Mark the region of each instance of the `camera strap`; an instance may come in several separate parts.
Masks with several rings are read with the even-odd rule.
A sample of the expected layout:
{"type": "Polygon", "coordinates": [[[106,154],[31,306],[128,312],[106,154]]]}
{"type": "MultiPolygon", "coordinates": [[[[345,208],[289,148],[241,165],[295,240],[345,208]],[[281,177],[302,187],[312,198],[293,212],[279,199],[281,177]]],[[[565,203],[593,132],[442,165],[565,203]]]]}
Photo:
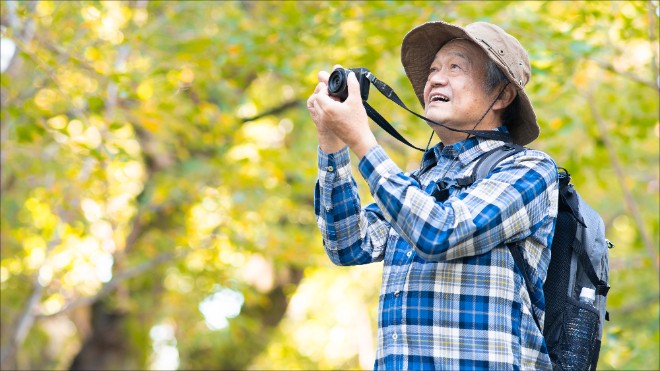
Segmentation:
{"type": "Polygon", "coordinates": [[[389,134],[404,144],[410,147],[420,151],[425,152],[425,149],[420,148],[412,144],[401,135],[397,130],[370,105],[365,101],[362,102],[366,110],[368,116],[377,124],[389,134]]]}
{"type": "MultiPolygon", "coordinates": [[[[479,137],[507,142],[512,142],[511,137],[509,133],[497,131],[479,130],[462,130],[449,127],[441,123],[436,122],[425,117],[409,109],[398,96],[389,85],[378,79],[370,72],[365,75],[369,80],[377,89],[383,95],[410,113],[422,119],[431,124],[443,127],[452,131],[465,133],[479,137]]],[[[405,139],[401,134],[397,132],[395,128],[372,107],[364,100],[363,104],[369,117],[388,133],[398,140],[410,147],[424,152],[425,150],[415,146],[405,139]]]]}

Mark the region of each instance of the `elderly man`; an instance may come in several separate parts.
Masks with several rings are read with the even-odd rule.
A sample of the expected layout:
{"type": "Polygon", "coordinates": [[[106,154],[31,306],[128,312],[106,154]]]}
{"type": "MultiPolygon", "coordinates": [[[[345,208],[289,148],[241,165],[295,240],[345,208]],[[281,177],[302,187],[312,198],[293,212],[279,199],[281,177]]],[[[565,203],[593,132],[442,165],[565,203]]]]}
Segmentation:
{"type": "Polygon", "coordinates": [[[442,22],[430,22],[415,28],[403,38],[401,59],[407,75],[431,125],[442,142],[424,152],[420,168],[411,174],[404,173],[378,144],[369,126],[354,73],[348,76],[349,97],[343,102],[327,94],[328,72],[320,72],[318,85],[308,100],[308,109],[318,131],[319,148],[318,153],[319,177],[315,192],[315,211],[327,254],[337,265],[354,265],[384,261],[379,309],[376,369],[548,369],[552,367],[542,333],[532,313],[543,323],[544,313],[543,283],[546,275],[557,211],[557,168],[550,157],[539,151],[527,149],[503,160],[488,176],[465,188],[448,187],[445,199],[432,196],[435,187],[469,175],[482,154],[510,142],[525,146],[538,137],[539,129],[533,108],[523,89],[530,77],[530,67],[526,51],[516,39],[495,25],[479,22],[464,28],[442,22]],[[351,170],[348,147],[359,157],[358,169],[368,184],[375,203],[362,208],[351,170]],[[536,286],[530,294],[506,244],[515,244],[524,257],[527,273],[536,286]],[[480,130],[499,133],[497,137],[476,135],[480,130]]]}

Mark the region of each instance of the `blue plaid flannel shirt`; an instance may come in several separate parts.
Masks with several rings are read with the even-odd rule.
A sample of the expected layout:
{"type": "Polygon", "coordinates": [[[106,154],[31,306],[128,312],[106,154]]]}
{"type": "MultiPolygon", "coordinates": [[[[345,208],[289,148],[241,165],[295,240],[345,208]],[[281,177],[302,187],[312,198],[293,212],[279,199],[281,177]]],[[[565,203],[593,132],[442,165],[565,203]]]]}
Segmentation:
{"type": "Polygon", "coordinates": [[[550,250],[557,212],[557,168],[552,159],[540,151],[527,149],[501,162],[487,178],[476,182],[467,189],[452,189],[449,198],[442,204],[430,196],[436,181],[450,168],[445,180],[459,178],[470,174],[477,159],[488,150],[501,146],[504,142],[470,137],[458,154],[463,141],[450,146],[437,145],[424,154],[422,168],[427,170],[416,179],[398,168],[380,146],[372,148],[359,163],[358,168],[370,187],[375,203],[362,208],[351,169],[348,148],[329,155],[318,150],[319,177],[315,191],[315,211],[327,254],[336,265],[354,265],[384,261],[378,318],[378,342],[375,366],[376,370],[489,369],[552,369],[542,333],[529,311],[533,310],[542,323],[544,318],[544,304],[542,288],[550,258],[550,250]],[[536,285],[532,299],[507,247],[507,242],[521,246],[530,276],[536,285]]]}

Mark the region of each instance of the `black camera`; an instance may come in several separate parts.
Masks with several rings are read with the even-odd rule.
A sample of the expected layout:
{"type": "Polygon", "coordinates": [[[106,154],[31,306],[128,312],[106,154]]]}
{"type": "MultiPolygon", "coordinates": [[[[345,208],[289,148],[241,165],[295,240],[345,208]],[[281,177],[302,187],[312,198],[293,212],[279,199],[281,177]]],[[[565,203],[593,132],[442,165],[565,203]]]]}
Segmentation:
{"type": "Polygon", "coordinates": [[[334,70],[330,76],[328,82],[328,92],[330,96],[339,98],[342,102],[345,101],[348,96],[347,80],[349,74],[352,70],[355,74],[360,86],[360,94],[363,101],[367,100],[369,92],[369,86],[370,82],[368,78],[369,70],[365,68],[357,68],[347,69],[339,68],[334,70]]]}

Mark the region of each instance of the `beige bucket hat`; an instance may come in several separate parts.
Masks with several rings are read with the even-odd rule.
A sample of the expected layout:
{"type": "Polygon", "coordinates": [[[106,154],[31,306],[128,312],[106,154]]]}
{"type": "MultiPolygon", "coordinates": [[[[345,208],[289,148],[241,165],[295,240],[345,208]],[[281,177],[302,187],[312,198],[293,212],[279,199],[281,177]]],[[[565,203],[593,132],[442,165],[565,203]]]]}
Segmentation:
{"type": "Polygon", "coordinates": [[[423,24],[409,31],[403,40],[401,50],[401,60],[405,71],[421,104],[425,105],[423,94],[431,64],[440,48],[447,42],[453,39],[462,38],[470,40],[483,49],[491,60],[495,62],[504,73],[508,79],[517,89],[518,109],[515,115],[517,121],[507,123],[513,142],[520,145],[527,145],[533,141],[539,136],[540,130],[533,107],[524,90],[525,85],[530,81],[531,69],[527,53],[518,40],[497,26],[486,22],[478,22],[470,24],[464,28],[440,21],[423,24]]]}

